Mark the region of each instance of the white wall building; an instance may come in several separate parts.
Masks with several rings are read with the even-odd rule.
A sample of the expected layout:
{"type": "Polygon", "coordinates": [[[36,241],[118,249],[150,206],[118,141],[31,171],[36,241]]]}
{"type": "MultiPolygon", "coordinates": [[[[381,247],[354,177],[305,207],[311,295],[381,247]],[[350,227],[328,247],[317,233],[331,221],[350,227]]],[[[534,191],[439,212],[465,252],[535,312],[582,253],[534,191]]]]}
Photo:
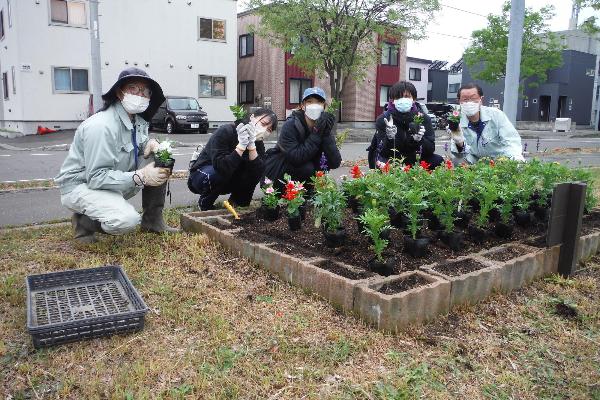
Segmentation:
{"type": "MultiPolygon", "coordinates": [[[[99,14],[102,91],[106,91],[113,84],[121,70],[130,66],[136,66],[145,70],[161,84],[165,95],[172,95],[196,97],[208,115],[211,128],[233,119],[229,106],[237,102],[237,19],[236,0],[104,0],[99,2],[99,14]]],[[[65,129],[74,128],[89,114],[92,80],[89,2],[85,0],[0,0],[0,70],[3,86],[3,94],[0,98],[0,135],[34,134],[38,125],[65,129]]]]}
{"type": "Polygon", "coordinates": [[[462,78],[462,72],[452,74],[448,74],[448,82],[447,101],[450,103],[458,103],[458,99],[457,96],[459,87],[460,89],[462,78]]]}
{"type": "Polygon", "coordinates": [[[427,101],[427,94],[429,87],[428,68],[433,61],[429,60],[411,57],[406,57],[406,68],[408,80],[414,85],[417,90],[417,99],[427,101]]]}

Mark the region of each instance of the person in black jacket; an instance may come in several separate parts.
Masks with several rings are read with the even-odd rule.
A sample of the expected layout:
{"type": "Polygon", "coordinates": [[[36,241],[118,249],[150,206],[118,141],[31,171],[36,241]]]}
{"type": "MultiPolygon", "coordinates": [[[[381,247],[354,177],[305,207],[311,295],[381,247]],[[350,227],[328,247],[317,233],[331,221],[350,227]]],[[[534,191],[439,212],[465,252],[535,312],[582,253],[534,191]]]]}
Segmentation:
{"type": "Polygon", "coordinates": [[[319,170],[337,169],[341,163],[341,155],[336,145],[334,133],[332,131],[335,124],[335,118],[333,114],[324,111],[326,102],[326,95],[322,88],[315,87],[304,90],[300,109],[294,111],[284,124],[281,130],[277,145],[267,152],[265,163],[265,176],[272,181],[277,189],[282,190],[284,175],[289,174],[292,180],[302,181],[308,184],[311,177],[319,170]]]}
{"type": "Polygon", "coordinates": [[[376,119],[376,132],[368,149],[367,147],[369,167],[373,169],[386,163],[390,158],[403,159],[403,163],[413,165],[417,162],[417,154],[420,154],[420,160],[428,163],[431,170],[442,164],[444,159],[439,155],[435,154],[435,134],[429,117],[422,109],[419,103],[415,101],[417,97],[416,87],[412,83],[405,81],[399,81],[391,87],[389,93],[390,101],[387,105],[387,110],[376,119]],[[420,126],[414,123],[413,118],[418,114],[422,114],[423,122],[420,126]]]}
{"type": "Polygon", "coordinates": [[[222,126],[214,133],[190,169],[190,174],[188,180],[188,188],[194,193],[200,195],[198,204],[201,211],[214,209],[214,203],[219,195],[230,193],[229,202],[235,205],[244,207],[249,205],[256,186],[264,172],[264,163],[263,158],[265,153],[264,138],[273,131],[277,129],[277,118],[273,111],[266,109],[258,109],[247,119],[238,124],[230,124],[222,126]]]}

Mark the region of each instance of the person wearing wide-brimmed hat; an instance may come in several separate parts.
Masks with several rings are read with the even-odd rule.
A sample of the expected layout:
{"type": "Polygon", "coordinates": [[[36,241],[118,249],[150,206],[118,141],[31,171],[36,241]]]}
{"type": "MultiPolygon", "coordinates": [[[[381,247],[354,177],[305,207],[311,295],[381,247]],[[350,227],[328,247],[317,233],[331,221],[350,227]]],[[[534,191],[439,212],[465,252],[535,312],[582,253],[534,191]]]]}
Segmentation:
{"type": "Polygon", "coordinates": [[[115,235],[127,233],[135,229],[140,223],[143,230],[154,232],[177,231],[165,224],[162,214],[165,200],[166,184],[170,174],[169,169],[155,167],[153,162],[149,163],[139,156],[143,155],[145,159],[158,150],[158,141],[148,138],[148,128],[149,122],[165,98],[160,85],[143,70],[136,68],[129,68],[122,71],[114,85],[102,97],[105,107],[84,121],[77,129],[68,154],[55,181],[60,188],[62,204],[73,212],[72,221],[76,240],[87,243],[96,241],[95,233],[100,232],[115,235]],[[142,217],[127,200],[135,195],[142,188],[142,217]]]}
{"type": "Polygon", "coordinates": [[[279,190],[283,190],[283,183],[284,175],[289,174],[292,180],[303,181],[308,184],[311,177],[319,170],[337,169],[341,163],[341,156],[337,147],[333,130],[335,123],[335,115],[325,111],[326,97],[324,90],[318,87],[305,89],[299,109],[295,110],[283,125],[276,146],[266,152],[265,171],[265,177],[274,182],[274,186],[279,190]]]}

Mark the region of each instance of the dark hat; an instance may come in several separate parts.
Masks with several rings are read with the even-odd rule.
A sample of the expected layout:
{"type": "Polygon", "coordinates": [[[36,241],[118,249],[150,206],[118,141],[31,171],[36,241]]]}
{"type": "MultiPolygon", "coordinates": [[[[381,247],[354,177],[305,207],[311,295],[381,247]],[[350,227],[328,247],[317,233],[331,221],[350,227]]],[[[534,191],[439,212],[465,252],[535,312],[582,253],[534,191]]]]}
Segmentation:
{"type": "Polygon", "coordinates": [[[143,113],[139,114],[145,121],[150,121],[158,109],[161,104],[165,101],[165,97],[163,93],[162,89],[158,83],[149,77],[149,76],[144,70],[134,67],[130,67],[120,72],[118,79],[106,93],[101,96],[104,101],[113,101],[117,99],[116,90],[127,81],[135,78],[139,78],[146,81],[149,85],[152,93],[148,108],[143,113]]]}

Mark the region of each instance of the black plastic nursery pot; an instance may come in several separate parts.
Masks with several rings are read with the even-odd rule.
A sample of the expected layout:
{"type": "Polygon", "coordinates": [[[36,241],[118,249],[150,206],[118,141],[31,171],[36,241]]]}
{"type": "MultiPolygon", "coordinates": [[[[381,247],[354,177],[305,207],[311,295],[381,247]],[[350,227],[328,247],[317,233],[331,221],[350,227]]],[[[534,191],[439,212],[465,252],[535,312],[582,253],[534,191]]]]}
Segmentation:
{"type": "Polygon", "coordinates": [[[297,215],[292,217],[288,216],[288,225],[290,230],[292,231],[296,231],[301,229],[301,225],[302,221],[300,214],[297,215]]]}
{"type": "Polygon", "coordinates": [[[534,215],[538,220],[545,222],[548,220],[549,214],[549,207],[543,207],[536,205],[533,207],[534,215]]]}
{"type": "Polygon", "coordinates": [[[345,244],[347,236],[346,230],[344,228],[340,228],[333,232],[331,232],[323,228],[323,233],[325,240],[325,244],[327,247],[334,248],[341,247],[345,244]]]}
{"type": "Polygon", "coordinates": [[[468,207],[474,212],[478,212],[480,209],[480,204],[479,200],[475,198],[471,198],[467,203],[468,207]]]}
{"type": "Polygon", "coordinates": [[[457,131],[458,129],[459,123],[460,122],[456,121],[447,120],[448,128],[452,131],[457,131]]]}
{"type": "Polygon", "coordinates": [[[362,206],[357,198],[353,196],[349,196],[348,200],[348,204],[350,207],[354,214],[360,214],[360,213],[362,210],[362,206]]]}
{"type": "Polygon", "coordinates": [[[435,231],[439,231],[443,229],[443,227],[439,219],[436,215],[432,214],[433,215],[428,216],[428,228],[431,230],[435,231]]]}
{"type": "Polygon", "coordinates": [[[494,228],[494,232],[498,237],[505,238],[510,238],[512,235],[514,230],[514,226],[512,224],[508,223],[499,222],[495,224],[494,228]]]}
{"type": "Polygon", "coordinates": [[[405,252],[416,258],[424,257],[427,253],[428,247],[431,239],[425,237],[421,238],[414,239],[409,236],[404,236],[404,252],[405,252]]]}
{"type": "Polygon", "coordinates": [[[469,213],[462,211],[455,213],[455,221],[454,225],[457,227],[463,228],[467,228],[471,218],[471,216],[469,213]]]}
{"type": "Polygon", "coordinates": [[[483,228],[482,228],[475,226],[470,226],[468,227],[468,231],[471,241],[472,241],[477,244],[481,244],[487,241],[489,236],[489,231],[483,228]]]}
{"type": "Polygon", "coordinates": [[[454,251],[459,251],[462,247],[464,240],[464,233],[452,231],[453,232],[439,231],[438,237],[444,244],[454,251]]]}
{"type": "Polygon", "coordinates": [[[497,208],[493,208],[489,211],[488,218],[490,222],[497,222],[501,220],[501,215],[500,211],[497,208]]]}
{"type": "Polygon", "coordinates": [[[306,209],[307,207],[305,202],[304,204],[300,205],[299,208],[299,212],[301,220],[304,221],[306,216],[306,209]]]}
{"type": "Polygon", "coordinates": [[[391,276],[394,272],[394,267],[397,261],[394,257],[384,257],[384,261],[382,262],[377,259],[377,257],[372,257],[368,262],[368,269],[380,275],[385,276],[391,276]]]}
{"type": "Polygon", "coordinates": [[[175,159],[171,158],[165,161],[163,161],[156,156],[154,158],[155,167],[160,168],[167,168],[171,170],[171,172],[175,164],[175,159]]]}
{"type": "Polygon", "coordinates": [[[515,221],[519,226],[524,227],[530,227],[533,222],[535,217],[533,212],[529,211],[526,211],[518,210],[514,212],[514,217],[515,221]]]}
{"type": "Polygon", "coordinates": [[[401,229],[405,228],[408,224],[408,218],[405,214],[401,212],[397,212],[395,208],[391,207],[388,209],[388,213],[390,218],[390,224],[394,227],[400,229],[401,229]]]}
{"type": "Polygon", "coordinates": [[[260,205],[262,206],[258,209],[258,215],[264,219],[268,221],[274,221],[278,219],[280,215],[280,207],[278,206],[274,207],[276,208],[271,208],[264,205],[260,205]]]}

